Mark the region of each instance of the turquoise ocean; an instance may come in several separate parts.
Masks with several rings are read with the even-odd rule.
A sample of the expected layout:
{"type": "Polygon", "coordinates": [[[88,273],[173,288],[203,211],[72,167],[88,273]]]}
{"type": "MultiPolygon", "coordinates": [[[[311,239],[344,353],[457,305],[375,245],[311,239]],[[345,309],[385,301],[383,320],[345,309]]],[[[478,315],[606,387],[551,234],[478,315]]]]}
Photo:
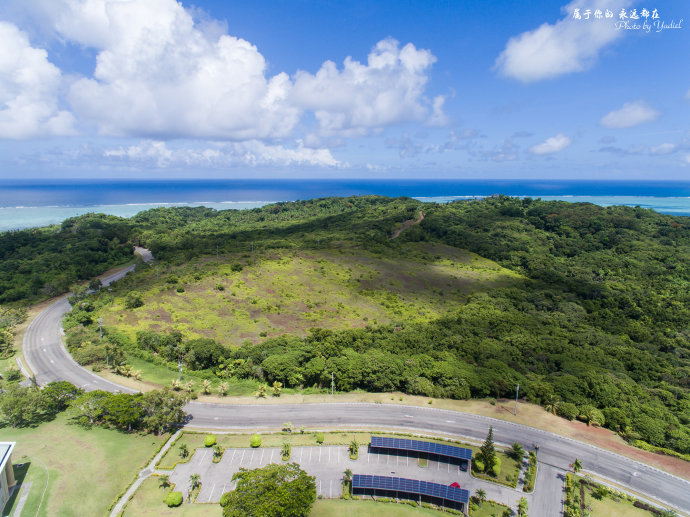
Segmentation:
{"type": "Polygon", "coordinates": [[[139,212],[153,208],[177,206],[205,206],[218,210],[255,208],[271,203],[334,196],[369,195],[373,194],[393,197],[406,196],[425,202],[443,203],[466,199],[480,198],[497,194],[565,201],[575,203],[586,202],[604,206],[620,205],[641,207],[672,215],[690,216],[690,182],[566,181],[524,180],[440,180],[436,181],[414,180],[260,180],[140,181],[104,180],[94,181],[74,180],[56,181],[0,181],[0,231],[12,230],[58,224],[67,218],[91,212],[131,217],[139,212]]]}

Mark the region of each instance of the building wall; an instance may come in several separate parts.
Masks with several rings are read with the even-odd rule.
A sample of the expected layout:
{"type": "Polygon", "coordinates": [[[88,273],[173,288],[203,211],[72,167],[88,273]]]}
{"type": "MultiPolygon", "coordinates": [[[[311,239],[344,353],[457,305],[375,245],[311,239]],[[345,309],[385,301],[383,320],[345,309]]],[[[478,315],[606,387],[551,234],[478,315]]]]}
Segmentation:
{"type": "Polygon", "coordinates": [[[4,507],[8,500],[10,495],[10,490],[16,483],[13,473],[12,461],[10,456],[7,462],[5,467],[0,474],[0,509],[4,508],[4,507]]]}

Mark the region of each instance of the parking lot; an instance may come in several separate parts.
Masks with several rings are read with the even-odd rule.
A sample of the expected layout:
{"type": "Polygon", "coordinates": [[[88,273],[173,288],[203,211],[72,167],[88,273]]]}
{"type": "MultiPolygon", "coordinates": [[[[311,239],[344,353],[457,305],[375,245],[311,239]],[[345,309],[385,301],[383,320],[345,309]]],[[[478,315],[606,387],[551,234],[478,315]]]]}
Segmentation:
{"type": "MultiPolygon", "coordinates": [[[[473,493],[477,488],[483,488],[490,499],[503,501],[515,505],[521,494],[509,488],[472,478],[468,472],[461,471],[458,466],[441,462],[429,461],[426,467],[420,467],[416,456],[376,454],[368,452],[366,445],[360,447],[358,461],[350,460],[347,446],[311,446],[292,448],[290,461],[298,463],[305,471],[316,478],[317,494],[329,499],[341,496],[343,472],[348,468],[355,474],[369,474],[410,478],[445,484],[456,482],[473,493]]],[[[235,488],[231,478],[241,467],[252,469],[281,461],[281,448],[235,449],[226,449],[219,463],[212,463],[212,449],[201,448],[196,450],[189,462],[178,464],[169,478],[186,497],[189,487],[189,477],[195,473],[201,476],[202,486],[196,501],[200,503],[218,502],[224,493],[235,488]]]]}

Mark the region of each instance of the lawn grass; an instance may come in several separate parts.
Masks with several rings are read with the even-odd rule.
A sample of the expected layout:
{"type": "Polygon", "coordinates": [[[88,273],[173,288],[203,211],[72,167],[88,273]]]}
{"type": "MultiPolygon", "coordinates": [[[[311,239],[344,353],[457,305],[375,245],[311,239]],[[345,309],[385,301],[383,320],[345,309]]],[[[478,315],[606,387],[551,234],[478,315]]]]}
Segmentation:
{"type": "Polygon", "coordinates": [[[352,517],[417,516],[425,515],[438,517],[444,514],[437,510],[419,507],[414,508],[406,504],[402,504],[379,502],[368,500],[332,500],[322,499],[315,502],[309,517],[341,517],[345,516],[352,517]]]}
{"type": "Polygon", "coordinates": [[[587,504],[591,509],[590,517],[652,517],[654,514],[646,510],[634,507],[632,502],[625,499],[620,499],[614,500],[610,495],[600,500],[595,499],[592,497],[587,497],[587,504]]]}
{"type": "Polygon", "coordinates": [[[203,516],[205,517],[222,516],[222,510],[219,504],[189,504],[185,501],[182,505],[176,508],[168,508],[163,501],[170,489],[163,489],[159,487],[160,477],[154,475],[144,480],[128,503],[119,515],[123,517],[168,517],[172,516],[181,517],[192,517],[203,516]]]}
{"type": "MultiPolygon", "coordinates": [[[[519,475],[521,463],[500,450],[496,450],[497,455],[501,460],[501,470],[499,475],[494,477],[494,476],[483,473],[475,472],[474,467],[472,470],[472,475],[476,478],[499,483],[513,487],[516,486],[519,475]]],[[[480,447],[469,446],[474,450],[473,455],[476,456],[479,452],[480,447]]]]}
{"type": "Polygon", "coordinates": [[[472,511],[472,517],[502,517],[503,513],[508,507],[504,505],[497,503],[493,501],[485,501],[479,504],[477,509],[472,511]]]}
{"type": "MultiPolygon", "coordinates": [[[[106,510],[120,492],[126,488],[138,471],[151,457],[168,436],[128,434],[99,428],[88,430],[68,423],[65,415],[61,414],[52,422],[44,423],[37,427],[16,429],[8,428],[0,429],[0,441],[17,441],[13,456],[14,465],[25,464],[25,468],[17,468],[17,477],[25,483],[33,482],[22,515],[63,516],[106,515],[106,510]]],[[[5,508],[3,515],[11,514],[14,510],[16,496],[5,508]]]]}

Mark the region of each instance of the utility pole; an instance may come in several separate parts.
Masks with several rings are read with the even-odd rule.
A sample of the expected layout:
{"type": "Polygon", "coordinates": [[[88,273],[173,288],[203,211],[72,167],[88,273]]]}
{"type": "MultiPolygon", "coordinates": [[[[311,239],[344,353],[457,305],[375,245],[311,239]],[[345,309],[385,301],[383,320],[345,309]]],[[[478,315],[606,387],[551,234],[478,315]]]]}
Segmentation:
{"type": "Polygon", "coordinates": [[[178,382],[181,382],[182,365],[182,363],[181,358],[178,362],[178,367],[179,371],[178,382]]]}
{"type": "Polygon", "coordinates": [[[519,392],[519,383],[517,384],[516,393],[515,405],[515,409],[514,413],[516,417],[517,414],[518,396],[519,392]]]}
{"type": "Polygon", "coordinates": [[[103,318],[101,317],[98,318],[99,334],[101,341],[102,339],[102,332],[103,318]]]}
{"type": "Polygon", "coordinates": [[[253,254],[254,248],[254,241],[252,241],[251,244],[251,251],[253,254]]]}
{"type": "Polygon", "coordinates": [[[334,394],[334,374],[332,371],[331,375],[332,379],[331,387],[332,397],[334,394]]]}

